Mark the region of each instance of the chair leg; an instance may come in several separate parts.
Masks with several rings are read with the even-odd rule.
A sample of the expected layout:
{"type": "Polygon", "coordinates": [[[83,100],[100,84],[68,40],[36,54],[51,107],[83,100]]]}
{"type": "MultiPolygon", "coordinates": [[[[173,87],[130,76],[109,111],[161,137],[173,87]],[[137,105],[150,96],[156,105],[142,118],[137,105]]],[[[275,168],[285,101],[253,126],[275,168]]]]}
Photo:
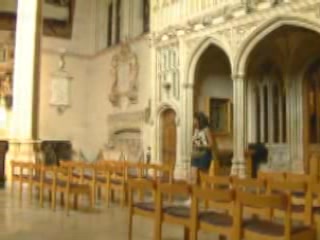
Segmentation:
{"type": "Polygon", "coordinates": [[[189,231],[189,240],[197,240],[198,238],[198,233],[196,228],[191,228],[189,231]]]}
{"type": "Polygon", "coordinates": [[[73,207],[76,211],[78,208],[78,194],[74,194],[74,198],[73,201],[74,199],[73,206],[73,207]]]}
{"type": "Polygon", "coordinates": [[[190,234],[190,229],[186,227],[184,227],[184,240],[192,240],[189,238],[190,234]]]}
{"type": "Polygon", "coordinates": [[[31,183],[29,183],[29,196],[30,202],[32,202],[33,192],[33,184],[31,183]]]}
{"type": "Polygon", "coordinates": [[[91,191],[88,193],[89,206],[91,210],[92,208],[93,210],[95,202],[93,198],[92,199],[92,195],[93,195],[91,191]]]}
{"type": "Polygon", "coordinates": [[[51,202],[51,207],[54,212],[56,209],[56,190],[54,190],[52,191],[51,202]]]}
{"type": "Polygon", "coordinates": [[[101,194],[102,196],[101,191],[101,187],[98,187],[97,190],[97,197],[100,201],[101,198],[101,194]]]}
{"type": "Polygon", "coordinates": [[[111,188],[107,187],[106,186],[105,195],[106,206],[109,207],[110,193],[110,189],[111,188]]]}
{"type": "Polygon", "coordinates": [[[126,201],[126,193],[125,189],[122,189],[121,194],[121,207],[125,207],[126,201]]]}
{"type": "Polygon", "coordinates": [[[22,181],[20,181],[19,186],[19,199],[21,202],[22,198],[23,185],[22,181]]]}
{"type": "Polygon", "coordinates": [[[227,239],[226,236],[222,235],[219,235],[218,238],[220,240],[226,240],[227,239]]]}
{"type": "Polygon", "coordinates": [[[62,191],[60,194],[60,205],[63,206],[65,205],[64,193],[62,191]]]}
{"type": "Polygon", "coordinates": [[[157,219],[155,224],[154,231],[154,240],[162,240],[162,223],[159,223],[157,219]]]}
{"type": "Polygon", "coordinates": [[[70,199],[70,195],[69,191],[67,191],[66,196],[66,200],[65,205],[67,216],[69,216],[69,207],[70,199]]]}
{"type": "Polygon", "coordinates": [[[43,187],[40,187],[39,190],[39,195],[40,207],[43,207],[43,198],[44,192],[43,187]]]}
{"type": "Polygon", "coordinates": [[[132,235],[133,219],[133,215],[131,206],[129,212],[129,216],[128,231],[128,240],[132,240],[132,235]]]}
{"type": "Polygon", "coordinates": [[[91,197],[90,195],[91,201],[90,199],[91,205],[94,205],[96,202],[96,194],[95,196],[96,192],[96,187],[93,185],[91,189],[91,197]]]}

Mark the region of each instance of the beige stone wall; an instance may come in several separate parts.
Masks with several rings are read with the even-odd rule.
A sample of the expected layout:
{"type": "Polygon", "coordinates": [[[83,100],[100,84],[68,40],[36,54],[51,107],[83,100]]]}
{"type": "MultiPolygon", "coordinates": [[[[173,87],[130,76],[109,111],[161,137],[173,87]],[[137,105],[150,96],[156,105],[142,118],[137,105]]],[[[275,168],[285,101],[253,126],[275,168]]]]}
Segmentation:
{"type": "MultiPolygon", "coordinates": [[[[114,127],[119,128],[121,127],[108,122],[109,116],[120,115],[126,113],[129,118],[133,115],[142,113],[148,105],[148,101],[151,97],[151,84],[152,80],[151,73],[151,52],[146,39],[135,40],[130,46],[133,53],[137,55],[139,70],[137,78],[138,92],[138,102],[135,104],[131,104],[127,107],[123,106],[117,107],[113,106],[109,101],[109,97],[114,79],[111,74],[111,63],[112,59],[120,50],[120,46],[116,46],[100,53],[90,61],[88,72],[88,81],[90,81],[88,92],[88,131],[86,148],[90,155],[93,156],[107,143],[109,137],[112,132],[114,127]]],[[[148,125],[141,121],[140,122],[142,130],[143,144],[148,144],[148,125]]],[[[120,116],[117,124],[121,125],[121,121],[124,121],[120,116]]],[[[131,124],[123,123],[123,128],[127,127],[131,124]]]]}

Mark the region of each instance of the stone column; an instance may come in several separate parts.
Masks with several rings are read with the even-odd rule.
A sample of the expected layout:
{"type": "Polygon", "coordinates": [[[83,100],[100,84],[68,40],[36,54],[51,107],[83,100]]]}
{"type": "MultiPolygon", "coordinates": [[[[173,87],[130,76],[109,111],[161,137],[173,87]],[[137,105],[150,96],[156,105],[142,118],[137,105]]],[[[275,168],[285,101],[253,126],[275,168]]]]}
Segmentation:
{"type": "Polygon", "coordinates": [[[193,83],[185,83],[181,86],[183,86],[183,92],[181,102],[181,125],[180,124],[181,132],[181,158],[177,167],[176,175],[179,175],[180,178],[188,179],[190,176],[190,171],[191,171],[190,167],[191,159],[192,146],[193,112],[193,83]]]}
{"type": "Polygon", "coordinates": [[[245,160],[244,156],[245,142],[245,115],[244,111],[245,111],[244,107],[245,103],[245,84],[243,75],[234,75],[233,78],[233,152],[234,154],[232,162],[232,166],[231,175],[238,175],[241,177],[245,177],[245,160]]]}
{"type": "Polygon", "coordinates": [[[37,137],[37,109],[38,99],[37,90],[39,75],[41,26],[42,26],[42,0],[19,0],[18,3],[16,32],[15,53],[14,66],[13,93],[12,125],[10,131],[10,142],[9,151],[6,157],[6,176],[10,178],[10,160],[23,161],[35,161],[36,156],[34,148],[35,140],[37,137]]]}

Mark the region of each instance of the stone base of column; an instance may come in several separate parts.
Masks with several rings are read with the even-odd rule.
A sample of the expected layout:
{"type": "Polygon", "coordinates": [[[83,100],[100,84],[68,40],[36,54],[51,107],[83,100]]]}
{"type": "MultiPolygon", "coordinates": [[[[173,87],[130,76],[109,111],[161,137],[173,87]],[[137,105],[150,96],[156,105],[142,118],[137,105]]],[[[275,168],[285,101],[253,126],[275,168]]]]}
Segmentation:
{"type": "Polygon", "coordinates": [[[246,165],[244,161],[242,161],[238,163],[238,177],[243,178],[247,177],[246,176],[246,165]]]}
{"type": "Polygon", "coordinates": [[[11,161],[15,161],[30,162],[34,163],[39,162],[40,151],[39,150],[40,141],[34,140],[13,140],[9,141],[9,149],[6,155],[5,163],[6,169],[5,167],[5,172],[7,184],[11,184],[11,176],[12,172],[11,165],[11,161]]]}
{"type": "Polygon", "coordinates": [[[230,175],[233,176],[237,176],[239,171],[238,166],[238,162],[233,159],[232,162],[231,170],[230,175]]]}
{"type": "Polygon", "coordinates": [[[234,158],[232,162],[231,173],[230,175],[233,176],[237,176],[241,178],[245,178],[246,176],[246,163],[244,158],[242,159],[237,159],[237,162],[234,158]]]}

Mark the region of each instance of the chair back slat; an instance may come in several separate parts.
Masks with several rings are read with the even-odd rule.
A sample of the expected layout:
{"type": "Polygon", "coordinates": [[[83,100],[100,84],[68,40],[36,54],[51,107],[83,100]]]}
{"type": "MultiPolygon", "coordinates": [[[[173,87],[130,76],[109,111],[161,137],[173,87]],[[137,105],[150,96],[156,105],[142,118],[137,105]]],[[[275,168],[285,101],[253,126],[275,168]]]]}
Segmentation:
{"type": "Polygon", "coordinates": [[[159,193],[163,194],[180,195],[189,195],[191,192],[191,188],[189,185],[185,184],[170,184],[166,183],[164,184],[160,184],[158,185],[158,189],[159,193]]]}
{"type": "Polygon", "coordinates": [[[202,188],[195,186],[197,187],[193,187],[192,191],[192,195],[196,198],[203,200],[209,201],[224,202],[230,202],[234,200],[234,195],[235,195],[233,190],[225,189],[227,190],[213,189],[206,189],[202,188]]]}
{"type": "Polygon", "coordinates": [[[269,183],[270,192],[271,191],[290,192],[306,192],[307,190],[307,183],[304,181],[297,181],[299,180],[293,181],[283,181],[271,180],[269,183]]]}
{"type": "Polygon", "coordinates": [[[288,197],[285,195],[280,194],[282,195],[256,194],[246,192],[238,191],[237,194],[238,200],[241,205],[249,207],[258,208],[268,208],[275,209],[273,208],[282,209],[286,209],[288,204],[288,197]]]}
{"type": "Polygon", "coordinates": [[[260,192],[266,189],[266,181],[263,179],[259,179],[247,178],[243,179],[239,178],[235,178],[233,181],[233,185],[235,189],[238,189],[244,191],[249,191],[260,192]]]}
{"type": "Polygon", "coordinates": [[[129,189],[134,190],[132,189],[141,190],[153,190],[157,187],[156,186],[155,182],[143,179],[131,179],[128,181],[128,185],[129,189]]]}
{"type": "Polygon", "coordinates": [[[209,176],[208,174],[202,173],[200,175],[200,179],[201,183],[204,187],[208,187],[225,186],[229,187],[231,184],[231,178],[227,176],[209,176]]]}

